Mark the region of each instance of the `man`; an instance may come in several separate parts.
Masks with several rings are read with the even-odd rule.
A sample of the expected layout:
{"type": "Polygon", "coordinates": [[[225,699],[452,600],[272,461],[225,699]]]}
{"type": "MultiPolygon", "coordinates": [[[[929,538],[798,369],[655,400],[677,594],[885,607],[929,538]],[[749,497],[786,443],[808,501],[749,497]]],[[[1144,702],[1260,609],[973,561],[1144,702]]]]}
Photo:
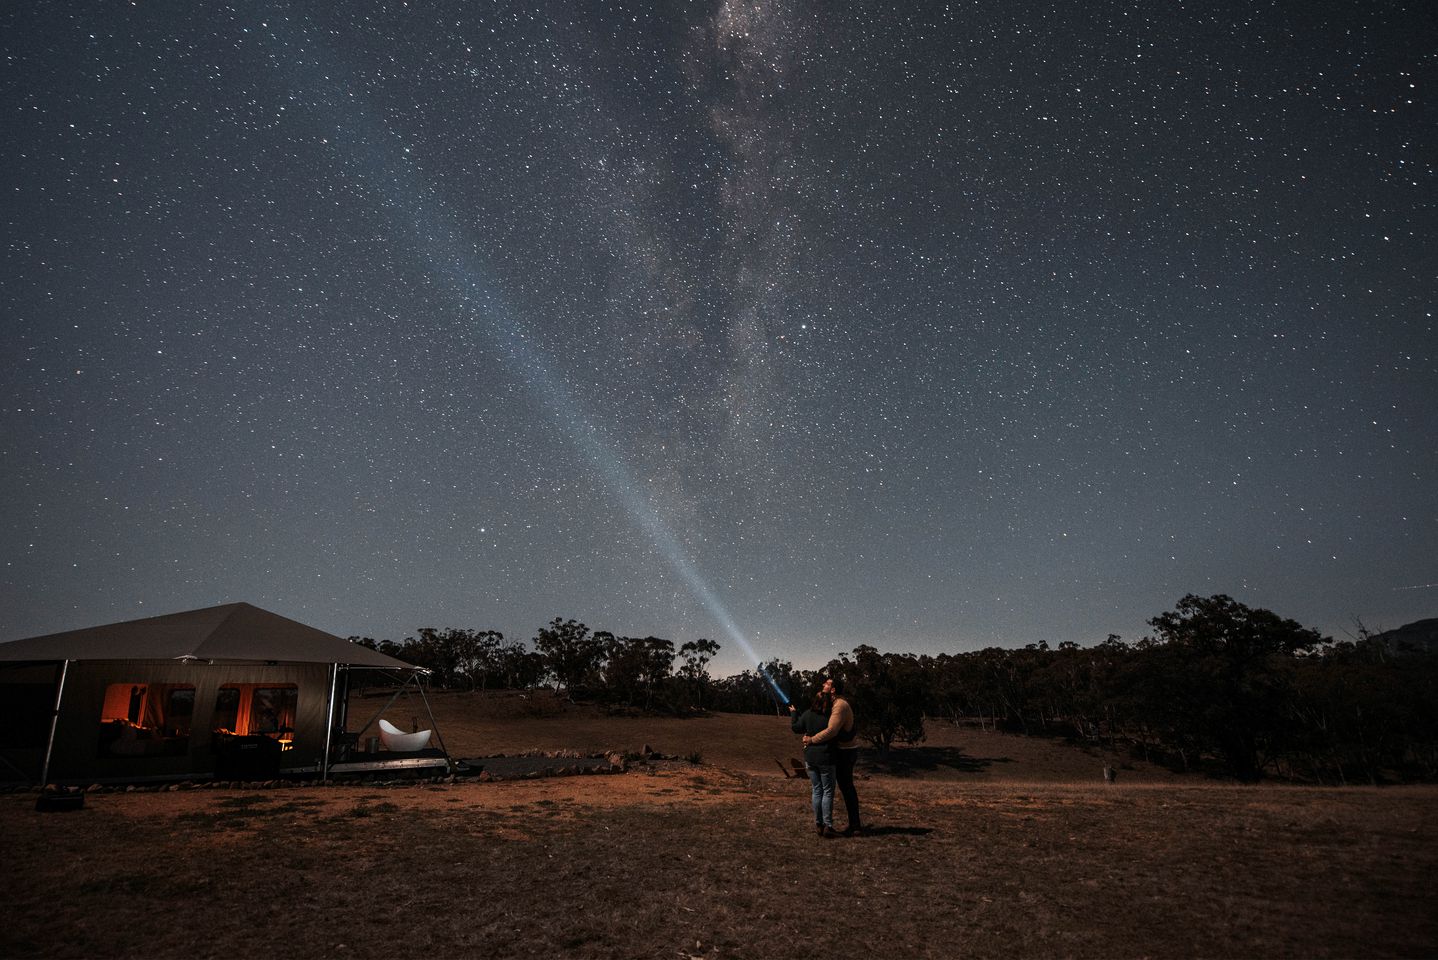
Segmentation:
{"type": "Polygon", "coordinates": [[[838,677],[825,680],[822,691],[834,699],[828,725],[823,730],[811,736],[804,736],[804,745],[832,742],[835,758],[837,787],[843,798],[848,818],[847,827],[842,832],[845,837],[863,833],[853,775],[858,752],[856,717],[850,700],[845,696],[843,680],[838,677]]]}

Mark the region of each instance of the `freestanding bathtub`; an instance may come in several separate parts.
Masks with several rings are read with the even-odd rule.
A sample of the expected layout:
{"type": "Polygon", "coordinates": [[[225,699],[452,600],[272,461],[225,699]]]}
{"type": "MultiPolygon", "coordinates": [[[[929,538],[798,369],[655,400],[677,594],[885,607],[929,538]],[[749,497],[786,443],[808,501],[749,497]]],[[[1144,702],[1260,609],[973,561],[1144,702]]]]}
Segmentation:
{"type": "Polygon", "coordinates": [[[432,730],[426,730],[407,734],[382,718],[378,723],[380,731],[380,738],[385,747],[392,752],[414,752],[425,748],[430,741],[432,730]]]}

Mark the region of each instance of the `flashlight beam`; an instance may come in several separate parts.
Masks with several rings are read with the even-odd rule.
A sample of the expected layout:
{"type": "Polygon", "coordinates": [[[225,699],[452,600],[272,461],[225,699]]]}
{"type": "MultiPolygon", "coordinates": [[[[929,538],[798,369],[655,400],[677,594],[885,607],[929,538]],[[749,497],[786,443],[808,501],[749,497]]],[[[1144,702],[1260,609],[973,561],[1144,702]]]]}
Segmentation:
{"type": "MultiPolygon", "coordinates": [[[[695,599],[716,620],[725,633],[757,666],[780,700],[790,702],[766,670],[738,624],[653,505],[637,492],[640,488],[600,430],[580,409],[565,381],[537,346],[538,342],[480,260],[474,244],[435,185],[423,177],[396,130],[376,120],[366,105],[352,94],[363,85],[339,82],[332,74],[343,70],[322,71],[320,61],[304,62],[288,57],[278,60],[291,83],[312,89],[314,102],[334,103],[346,122],[337,129],[357,131],[355,136],[336,140],[334,147],[375,173],[370,182],[382,185],[395,227],[406,235],[416,260],[449,288],[474,328],[487,337],[534,391],[541,406],[556,416],[609,491],[621,503],[637,526],[647,535],[695,599]]],[[[337,58],[325,57],[327,67],[338,68],[337,58]]]]}

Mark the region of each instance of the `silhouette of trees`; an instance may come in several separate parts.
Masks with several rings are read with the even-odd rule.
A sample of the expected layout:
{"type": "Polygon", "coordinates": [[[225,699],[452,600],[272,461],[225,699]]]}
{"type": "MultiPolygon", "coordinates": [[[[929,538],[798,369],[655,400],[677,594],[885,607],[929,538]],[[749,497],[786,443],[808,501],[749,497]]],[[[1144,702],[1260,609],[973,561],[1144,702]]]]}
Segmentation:
{"type": "Polygon", "coordinates": [[[1157,634],[1151,645],[1152,657],[1163,670],[1145,670],[1150,695],[1145,705],[1149,714],[1163,716],[1168,733],[1199,751],[1220,754],[1232,774],[1243,780],[1256,780],[1284,746],[1282,739],[1286,706],[1292,699],[1295,655],[1313,650],[1324,641],[1322,635],[1264,609],[1252,609],[1222,594],[1206,598],[1189,595],[1180,600],[1177,609],[1150,620],[1157,634]]]}
{"type": "Polygon", "coordinates": [[[679,649],[679,655],[683,662],[679,674],[692,694],[692,703],[695,709],[703,709],[704,693],[711,681],[706,667],[720,648],[719,644],[707,639],[684,642],[679,649]]]}
{"type": "Polygon", "coordinates": [[[523,642],[507,642],[499,631],[423,628],[400,643],[351,636],[350,640],[430,670],[429,682],[436,687],[484,690],[493,687],[514,689],[532,687],[547,680],[573,697],[587,697],[644,709],[679,710],[689,700],[697,704],[711,680],[705,667],[720,648],[718,644],[704,639],[684,644],[685,667],[678,676],[673,670],[677,652],[672,641],[657,637],[617,637],[607,630],[591,634],[587,624],[558,616],[537,631],[531,651],[523,642]]]}
{"type": "Polygon", "coordinates": [[[861,645],[854,649],[852,660],[847,655],[831,662],[824,672],[843,678],[846,694],[853,704],[858,721],[859,735],[873,745],[881,755],[887,755],[895,742],[916,743],[923,741],[927,683],[920,663],[914,656],[882,653],[872,646],[861,645]]]}
{"type": "MultiPolygon", "coordinates": [[[[374,650],[389,656],[404,659],[399,655],[402,648],[400,644],[391,640],[352,635],[347,638],[349,642],[374,650]]],[[[406,659],[405,662],[412,663],[414,662],[406,659]]]]}
{"type": "Polygon", "coordinates": [[[572,696],[597,679],[606,654],[603,641],[592,636],[586,625],[573,619],[566,620],[556,617],[545,627],[539,629],[534,640],[535,649],[544,658],[548,673],[555,683],[556,692],[562,688],[572,696]]]}
{"type": "Polygon", "coordinates": [[[795,669],[791,662],[774,658],[753,669],[748,669],[712,684],[711,708],[727,712],[760,713],[785,713],[781,700],[786,697],[802,710],[817,687],[818,672],[811,673],[795,669]]]}
{"type": "Polygon", "coordinates": [[[440,629],[425,627],[398,644],[393,641],[351,637],[350,640],[430,671],[430,684],[445,688],[467,687],[481,689],[495,671],[495,652],[503,638],[497,631],[477,631],[452,628],[440,629]]]}
{"type": "Polygon", "coordinates": [[[673,643],[668,640],[651,636],[643,638],[619,637],[606,632],[595,635],[605,653],[602,673],[604,689],[597,692],[601,698],[647,709],[652,709],[670,680],[675,653],[673,643]]]}
{"type": "Polygon", "coordinates": [[[503,643],[495,650],[496,675],[499,679],[499,686],[508,689],[528,689],[539,685],[545,675],[546,669],[544,657],[537,652],[530,650],[523,641],[513,641],[508,643],[503,643]]]}
{"type": "Polygon", "coordinates": [[[428,682],[435,687],[481,691],[492,688],[527,689],[549,681],[572,698],[581,697],[642,709],[675,712],[699,706],[713,683],[706,667],[721,646],[707,639],[687,642],[676,651],[673,641],[657,637],[618,637],[606,630],[591,634],[587,625],[576,620],[557,617],[537,630],[532,649],[522,641],[506,642],[501,631],[423,628],[401,642],[352,636],[349,640],[429,670],[428,682]],[[675,673],[676,656],[683,656],[683,666],[675,673]]]}
{"type": "Polygon", "coordinates": [[[661,694],[671,677],[675,656],[675,649],[673,643],[666,639],[651,636],[637,642],[640,652],[640,678],[645,698],[644,707],[649,710],[654,706],[657,696],[661,694]]]}
{"type": "Polygon", "coordinates": [[[1395,655],[1384,641],[1362,630],[1357,640],[1338,643],[1318,656],[1299,660],[1295,673],[1295,695],[1290,702],[1296,771],[1323,782],[1347,783],[1355,779],[1377,784],[1390,777],[1402,780],[1433,780],[1438,777],[1438,655],[1422,651],[1395,655]]]}
{"type": "Polygon", "coordinates": [[[604,688],[611,700],[632,706],[638,696],[641,668],[639,660],[639,653],[630,637],[621,638],[608,631],[602,631],[595,634],[596,641],[601,644],[605,657],[602,675],[604,688]]]}
{"type": "MultiPolygon", "coordinates": [[[[1335,644],[1299,623],[1223,596],[1184,596],[1173,609],[1150,620],[1153,634],[1131,644],[1114,635],[1089,648],[1068,642],[930,656],[884,653],[866,645],[810,674],[777,660],[768,666],[798,680],[790,689],[810,691],[825,672],[846,677],[865,737],[880,751],[921,738],[925,720],[977,725],[1017,733],[1066,736],[1188,769],[1220,773],[1248,781],[1273,774],[1333,782],[1438,778],[1438,656],[1416,649],[1398,655],[1390,642],[1364,634],[1355,641],[1335,644]]],[[[717,708],[767,713],[775,707],[760,673],[747,671],[715,683],[717,708]]]]}
{"type": "Polygon", "coordinates": [[[402,642],[351,637],[354,641],[430,670],[433,684],[460,689],[525,688],[549,680],[569,694],[636,709],[678,712],[699,708],[746,713],[782,713],[781,697],[805,706],[825,675],[843,676],[860,720],[861,736],[881,752],[924,740],[926,722],[971,724],[1008,732],[1068,737],[1187,769],[1226,774],[1247,781],[1271,774],[1334,783],[1438,779],[1438,653],[1402,648],[1361,628],[1356,639],[1337,643],[1267,610],[1253,608],[1221,595],[1183,597],[1173,609],[1149,620],[1153,633],[1131,644],[1114,635],[1088,648],[1070,642],[919,656],[884,652],[866,644],[812,672],[777,658],[728,677],[712,679],[707,667],[721,647],[707,638],[680,644],[659,637],[629,638],[557,617],[538,631],[532,649],[495,631],[424,628],[402,642]]]}
{"type": "Polygon", "coordinates": [[[492,630],[471,631],[474,657],[466,673],[470,681],[471,689],[485,690],[492,684],[498,683],[502,675],[500,651],[505,638],[501,632],[492,630]]]}

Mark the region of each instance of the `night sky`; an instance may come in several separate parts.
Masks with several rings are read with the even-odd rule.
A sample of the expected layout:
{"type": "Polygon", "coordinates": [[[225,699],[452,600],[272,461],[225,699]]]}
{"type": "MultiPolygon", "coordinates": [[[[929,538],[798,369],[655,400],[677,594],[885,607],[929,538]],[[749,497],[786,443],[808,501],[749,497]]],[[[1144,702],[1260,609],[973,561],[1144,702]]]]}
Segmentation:
{"type": "Polygon", "coordinates": [[[0,272],[0,640],[243,600],[333,632],[400,639],[422,626],[492,628],[520,640],[557,615],[627,635],[720,641],[719,674],[748,665],[735,630],[762,656],[813,666],[860,643],[916,653],[1138,636],[1185,593],[1225,593],[1335,635],[1438,615],[1438,109],[1438,5],[1415,3],[531,3],[101,4],[7,3],[0,15],[4,262],[0,272]]]}

